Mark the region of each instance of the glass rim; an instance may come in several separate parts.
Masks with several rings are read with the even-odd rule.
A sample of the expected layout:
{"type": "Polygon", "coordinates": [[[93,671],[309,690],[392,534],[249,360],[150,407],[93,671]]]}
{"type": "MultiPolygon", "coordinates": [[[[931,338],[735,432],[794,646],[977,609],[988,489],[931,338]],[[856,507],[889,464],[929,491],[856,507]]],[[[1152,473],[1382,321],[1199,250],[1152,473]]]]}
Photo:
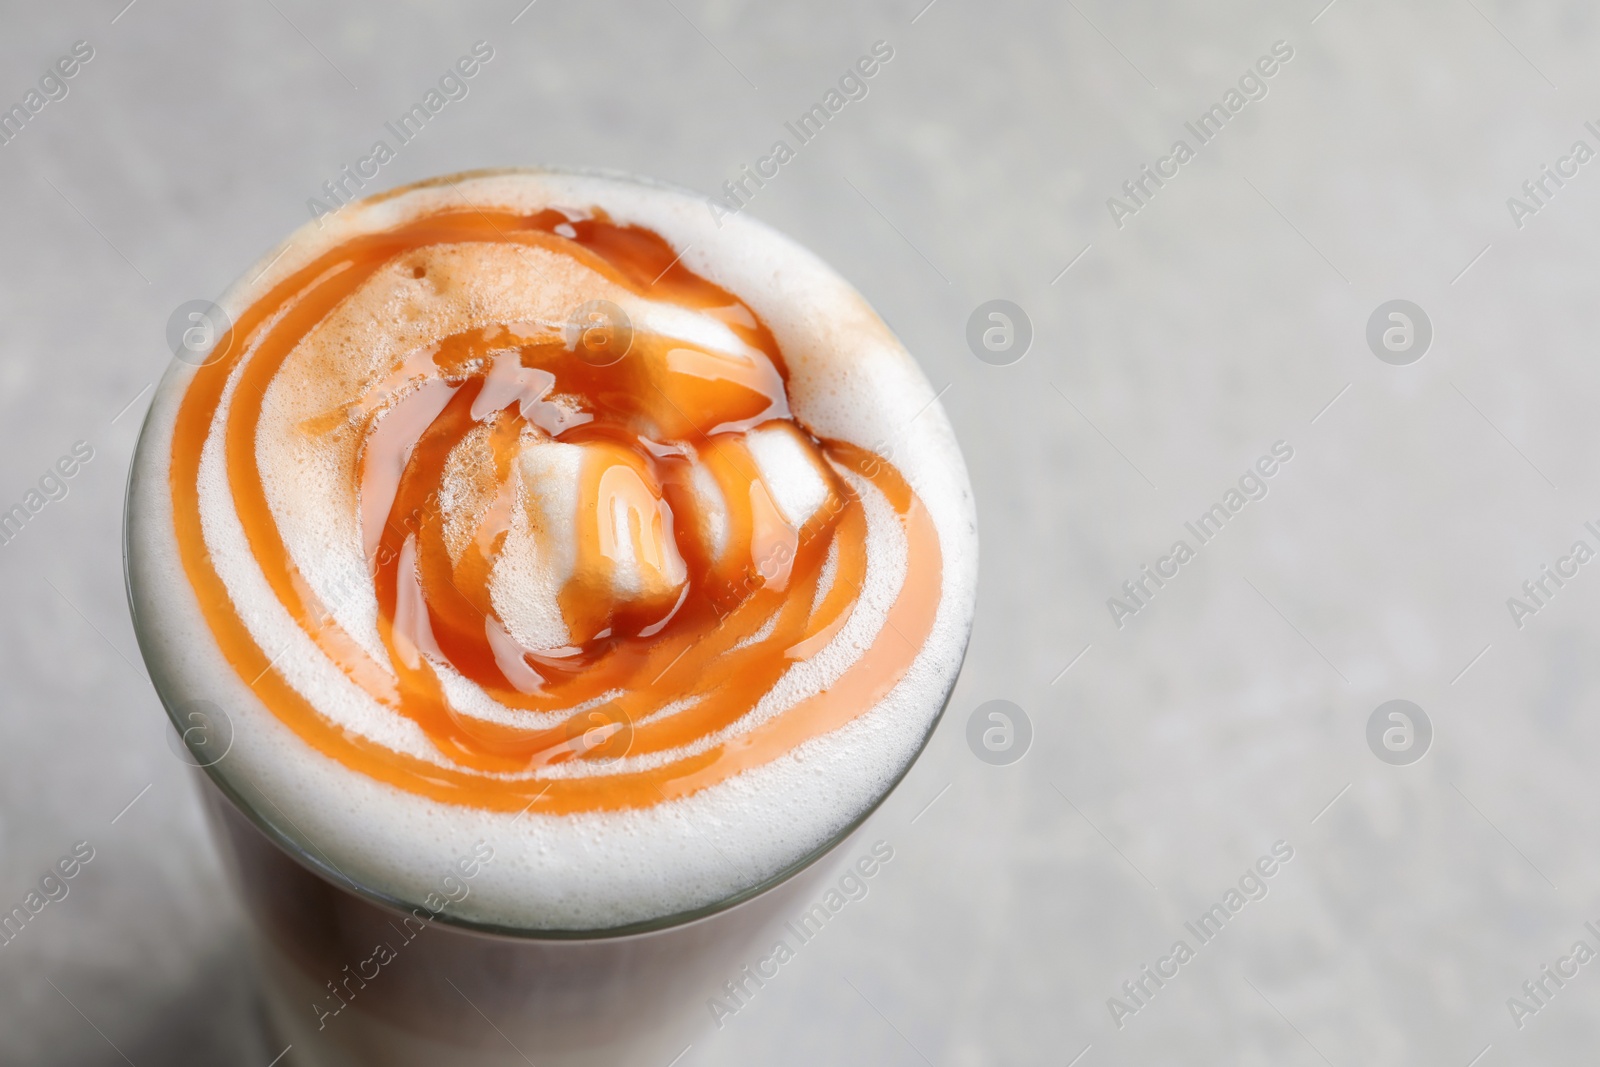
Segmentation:
{"type": "MultiPolygon", "coordinates": [[[[924,751],[945,714],[964,665],[972,628],[969,619],[958,656],[936,711],[908,759],[869,804],[817,846],[760,881],[707,904],[657,917],[612,927],[580,929],[516,926],[476,920],[440,911],[430,920],[469,934],[519,941],[598,941],[640,936],[694,924],[739,906],[784,883],[816,863],[859,829],[897,789],[924,751]]],[[[270,842],[323,881],[366,902],[406,915],[421,904],[363,885],[310,852],[316,845],[288,833],[246,799],[241,789],[219,769],[226,756],[215,761],[193,765],[270,842]]],[[[156,624],[142,620],[134,593],[130,558],[131,504],[137,463],[155,404],[146,409],[129,463],[124,493],[121,540],[124,589],[137,643],[152,686],[181,744],[191,751],[175,701],[167,696],[170,683],[165,682],[145,639],[144,627],[156,624]]],[[[704,194],[670,182],[609,168],[523,165],[474,169],[423,179],[375,193],[351,204],[385,200],[413,190],[455,181],[503,175],[554,175],[601,178],[665,190],[704,199],[704,194]]],[[[286,245],[301,229],[297,228],[279,246],[286,245]]]]}

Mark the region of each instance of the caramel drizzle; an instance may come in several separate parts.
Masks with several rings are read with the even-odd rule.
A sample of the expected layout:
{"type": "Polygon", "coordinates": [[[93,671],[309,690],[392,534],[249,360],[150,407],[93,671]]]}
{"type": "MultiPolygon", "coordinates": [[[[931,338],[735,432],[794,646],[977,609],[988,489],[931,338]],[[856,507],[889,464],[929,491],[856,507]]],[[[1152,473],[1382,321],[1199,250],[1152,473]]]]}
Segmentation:
{"type": "MultiPolygon", "coordinates": [[[[246,311],[217,348],[225,355],[197,371],[179,407],[172,449],[171,482],[179,556],[222,653],[261,700],[306,743],[355,771],[440,802],[493,809],[564,813],[648,806],[716,784],[842,726],[877,705],[904,676],[931,630],[941,595],[938,533],[919,498],[887,460],[846,442],[814,439],[789,416],[784,362],[769,331],[743,302],[686,268],[670,245],[649,230],[548,210],[535,215],[443,213],[342,244],[282,281],[246,311]],[[653,380],[645,370],[719,358],[678,341],[641,334],[620,364],[597,368],[557,338],[514,339],[500,328],[471,331],[436,345],[424,380],[389,403],[351,414],[364,434],[363,517],[380,513],[384,493],[394,492],[380,533],[364,528],[388,664],[377,661],[339,625],[294,565],[269,509],[254,447],[266,389],[299,341],[386,263],[424,246],[473,242],[520,242],[575,257],[623,288],[718,317],[767,363],[653,380]],[[582,576],[600,563],[617,528],[580,514],[578,573],[559,596],[575,645],[552,656],[520,648],[489,602],[490,569],[509,528],[511,465],[527,434],[596,446],[584,460],[582,498],[626,506],[635,550],[666,540],[688,575],[676,602],[603,609],[582,576]],[[198,478],[202,450],[231,375],[243,364],[226,413],[225,462],[237,516],[274,595],[325,656],[376,700],[417,723],[453,766],[443,766],[386,748],[331,721],[291,687],[245,625],[212,562],[201,527],[198,478]],[[866,517],[847,481],[830,471],[828,502],[800,529],[783,521],[742,440],[746,429],[787,420],[838,469],[854,471],[880,490],[902,523],[908,546],[906,578],[871,646],[828,688],[692,754],[677,751],[735,727],[793,664],[815,655],[849,621],[866,573],[866,517]],[[436,502],[445,464],[468,434],[486,429],[501,491],[456,560],[447,551],[436,502]],[[462,716],[446,699],[436,670],[442,660],[508,708],[553,714],[557,725],[539,730],[462,716]],[[728,505],[727,551],[716,559],[692,530],[687,445],[710,471],[728,505]],[[529,770],[574,759],[589,761],[595,773],[574,777],[528,776],[529,770]],[[553,386],[583,399],[588,418],[570,418],[543,399],[553,386]],[[669,753],[659,766],[623,771],[615,758],[669,753]],[[830,587],[817,598],[829,551],[837,562],[830,587]],[[623,693],[597,712],[591,706],[616,690],[623,693]]],[[[330,432],[340,419],[307,431],[330,432]]]]}

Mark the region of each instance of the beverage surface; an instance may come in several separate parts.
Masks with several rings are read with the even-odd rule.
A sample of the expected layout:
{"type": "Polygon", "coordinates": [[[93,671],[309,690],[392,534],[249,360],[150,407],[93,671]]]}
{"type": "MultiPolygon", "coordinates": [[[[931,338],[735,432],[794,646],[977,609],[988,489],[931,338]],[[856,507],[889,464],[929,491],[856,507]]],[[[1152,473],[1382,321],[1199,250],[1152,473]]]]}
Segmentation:
{"type": "Polygon", "coordinates": [[[503,926],[598,929],[693,911],[758,884],[805,858],[877,801],[914,755],[952,683],[969,622],[975,546],[964,470],[931,388],[858,296],[805,252],[752,222],[720,229],[690,196],[613,179],[518,171],[419,187],[347,208],[348,218],[292,238],[280,264],[229,295],[232,328],[203,365],[169,373],[141,443],[130,506],[130,579],[143,642],[169,704],[203,696],[224,710],[241,747],[212,769],[264,818],[361,886],[412,900],[451,843],[489,837],[509,860],[462,917],[503,926]]]}

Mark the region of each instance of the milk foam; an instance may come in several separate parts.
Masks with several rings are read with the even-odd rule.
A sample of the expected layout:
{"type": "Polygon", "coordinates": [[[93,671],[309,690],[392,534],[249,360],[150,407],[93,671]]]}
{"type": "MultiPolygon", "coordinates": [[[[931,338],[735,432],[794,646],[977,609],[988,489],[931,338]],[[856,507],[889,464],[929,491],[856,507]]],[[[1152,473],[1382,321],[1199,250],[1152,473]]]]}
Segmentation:
{"type": "MultiPolygon", "coordinates": [[[[931,634],[901,682],[872,710],[770,762],[681,799],[624,811],[555,815],[490,811],[441,803],[376,781],[314,751],[262,704],[217,649],[176,552],[168,474],[177,407],[195,371],[176,362],[161,383],[135,458],[128,513],[130,584],[146,657],[167,703],[206,699],[225,709],[235,729],[232,751],[213,770],[270,824],[321,863],[373,892],[414,905],[433,893],[464,847],[482,837],[496,848],[468,898],[448,913],[461,920],[526,930],[604,930],[694,912],[768,881],[820,850],[879,800],[914,758],[958,672],[974,606],[977,562],[976,523],[965,467],[947,419],[915,362],[854,290],[810,253],[744,215],[715,222],[701,199],[672,189],[604,176],[516,170],[465,176],[360,203],[296,233],[220,301],[235,319],[269,289],[342,241],[463,204],[521,212],[601,206],[618,222],[645,225],[682,250],[686,267],[743,298],[769,326],[788,364],[790,409],[813,432],[884,454],[915,488],[937,528],[943,560],[940,603],[931,634]]],[[[473,244],[408,252],[355,292],[301,344],[267,392],[256,450],[269,505],[293,561],[339,622],[375,659],[384,660],[352,477],[358,463],[355,441],[289,431],[354,401],[443,336],[488,324],[518,322],[535,332],[596,291],[625,308],[636,326],[732,353],[742,344],[722,323],[671,305],[654,305],[606,283],[572,260],[535,247],[473,244]]],[[[201,457],[201,523],[214,566],[255,639],[290,685],[344,730],[420,759],[448,763],[418,726],[378,704],[319,652],[272,593],[233,510],[221,445],[224,402],[201,457]]],[[[520,497],[490,585],[497,613],[524,646],[556,650],[568,639],[555,597],[570,569],[571,486],[575,446],[542,441],[519,455],[521,482],[542,492],[520,497]]],[[[818,654],[791,667],[744,720],[677,750],[622,758],[623,766],[655,766],[728,739],[834,683],[877,635],[906,575],[904,532],[876,487],[851,473],[868,518],[866,578],[854,614],[818,654]]],[[[828,490],[785,430],[747,434],[747,444],[784,517],[794,522],[821,507],[828,490]]],[[[462,676],[442,680],[460,714],[524,726],[553,726],[550,714],[504,708],[462,676]]],[[[483,487],[447,477],[440,495],[448,539],[450,510],[482,505],[483,487]]],[[[572,761],[540,769],[545,778],[598,773],[594,763],[572,761]]]]}

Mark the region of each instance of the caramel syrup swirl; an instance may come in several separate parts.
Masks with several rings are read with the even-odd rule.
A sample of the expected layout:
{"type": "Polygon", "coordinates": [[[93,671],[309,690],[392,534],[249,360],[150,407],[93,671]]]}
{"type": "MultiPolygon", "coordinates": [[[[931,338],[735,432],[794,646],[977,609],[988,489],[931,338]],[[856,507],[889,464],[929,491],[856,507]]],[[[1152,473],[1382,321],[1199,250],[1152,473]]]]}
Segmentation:
{"type": "Polygon", "coordinates": [[[642,807],[679,798],[769,762],[875,707],[905,675],[932,628],[940,596],[941,557],[937,531],[917,495],[886,459],[846,442],[814,438],[788,410],[786,364],[772,335],[747,304],[685,267],[675,249],[650,229],[613,223],[602,213],[547,210],[527,216],[498,212],[441,213],[347,241],[287,277],[244,312],[216,350],[225,354],[196,371],[176,414],[170,480],[180,558],[217,643],[241,680],[303,741],[352,770],[436,801],[497,810],[566,813],[642,807]],[[745,360],[640,330],[615,363],[604,349],[618,338],[515,323],[481,326],[414,353],[359,403],[298,427],[308,435],[355,431],[362,440],[356,497],[386,659],[376,657],[342,628],[297,568],[277,527],[258,464],[257,437],[267,390],[297,344],[378,270],[425,247],[509,241],[569,256],[630,293],[718,318],[753,354],[745,360]],[[254,638],[214,566],[202,529],[198,483],[202,451],[226,395],[223,445],[229,492],[252,553],[278,601],[323,654],[380,705],[416,723],[444,757],[437,762],[394,751],[329,719],[286,681],[271,653],[254,638]],[[560,649],[526,649],[496,612],[491,581],[519,505],[516,468],[524,448],[544,442],[582,445],[573,570],[557,598],[571,641],[560,649]],[[904,529],[908,569],[883,626],[829,687],[759,720],[750,712],[790,668],[822,650],[852,616],[867,569],[865,508],[841,471],[854,472],[881,493],[904,529]],[[827,501],[798,527],[785,519],[748,448],[747,434],[776,426],[793,432],[827,485],[827,501]],[[488,455],[494,489],[452,551],[441,499],[453,455],[488,455]],[[446,698],[440,674],[448,668],[476,685],[531,727],[464,714],[446,698]],[[724,535],[713,545],[691,479],[696,461],[710,474],[726,504],[724,535]],[[620,558],[634,569],[627,596],[609,579],[620,558]]]}

